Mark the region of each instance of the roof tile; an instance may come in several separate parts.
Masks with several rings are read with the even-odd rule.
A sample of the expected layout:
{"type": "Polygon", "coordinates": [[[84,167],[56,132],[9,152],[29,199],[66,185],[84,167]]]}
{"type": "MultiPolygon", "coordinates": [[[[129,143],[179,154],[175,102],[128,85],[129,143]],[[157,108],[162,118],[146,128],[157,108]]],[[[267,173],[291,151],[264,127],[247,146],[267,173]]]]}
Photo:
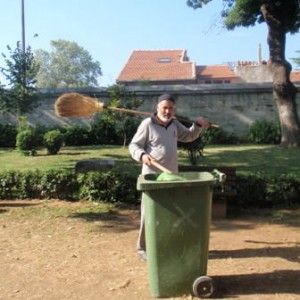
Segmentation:
{"type": "Polygon", "coordinates": [[[117,80],[122,81],[154,80],[191,79],[195,79],[195,63],[189,61],[185,50],[134,50],[132,53],[126,64],[120,73],[117,80]]]}

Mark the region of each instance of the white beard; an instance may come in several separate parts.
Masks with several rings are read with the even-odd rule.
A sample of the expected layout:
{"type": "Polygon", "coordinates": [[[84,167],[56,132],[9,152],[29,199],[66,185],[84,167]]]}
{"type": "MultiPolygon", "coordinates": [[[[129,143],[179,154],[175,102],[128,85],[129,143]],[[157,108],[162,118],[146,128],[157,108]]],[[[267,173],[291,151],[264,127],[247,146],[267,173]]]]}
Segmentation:
{"type": "Polygon", "coordinates": [[[172,120],[172,116],[171,118],[169,118],[165,116],[161,116],[159,117],[162,122],[167,123],[171,121],[172,120]]]}

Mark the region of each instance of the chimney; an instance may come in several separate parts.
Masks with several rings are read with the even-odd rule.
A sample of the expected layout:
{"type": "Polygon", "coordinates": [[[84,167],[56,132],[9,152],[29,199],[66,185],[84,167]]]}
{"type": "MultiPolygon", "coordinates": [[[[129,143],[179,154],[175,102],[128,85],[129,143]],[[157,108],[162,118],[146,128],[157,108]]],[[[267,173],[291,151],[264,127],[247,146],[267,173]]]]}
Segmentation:
{"type": "Polygon", "coordinates": [[[259,42],[258,49],[258,64],[261,65],[262,64],[261,49],[261,45],[259,42]]]}

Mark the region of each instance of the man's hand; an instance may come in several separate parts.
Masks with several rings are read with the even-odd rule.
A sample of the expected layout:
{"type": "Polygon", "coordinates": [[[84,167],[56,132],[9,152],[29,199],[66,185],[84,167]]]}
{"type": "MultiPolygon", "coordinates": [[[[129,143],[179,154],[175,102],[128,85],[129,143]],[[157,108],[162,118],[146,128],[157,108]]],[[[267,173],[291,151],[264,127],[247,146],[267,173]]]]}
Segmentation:
{"type": "Polygon", "coordinates": [[[209,128],[213,125],[205,119],[201,117],[200,117],[196,119],[196,123],[203,127],[204,128],[209,128]]]}
{"type": "Polygon", "coordinates": [[[145,153],[144,152],[141,158],[142,163],[147,165],[150,166],[151,164],[151,162],[153,159],[149,154],[145,153]]]}

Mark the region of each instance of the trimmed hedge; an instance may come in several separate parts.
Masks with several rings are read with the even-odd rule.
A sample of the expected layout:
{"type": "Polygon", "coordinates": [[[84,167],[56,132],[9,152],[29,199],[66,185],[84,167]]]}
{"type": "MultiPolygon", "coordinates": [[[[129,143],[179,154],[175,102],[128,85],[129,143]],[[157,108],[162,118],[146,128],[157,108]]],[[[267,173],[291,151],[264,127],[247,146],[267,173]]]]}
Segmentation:
{"type": "Polygon", "coordinates": [[[138,202],[139,198],[139,193],[136,189],[136,178],[126,174],[118,174],[110,172],[105,173],[95,172],[91,172],[84,174],[77,174],[71,171],[64,171],[52,170],[45,172],[37,171],[24,172],[10,171],[0,173],[0,199],[5,199],[9,200],[18,199],[50,199],[71,200],[75,201],[84,200],[110,202],[122,202],[130,204],[134,204],[138,202]]]}
{"type": "MultiPolygon", "coordinates": [[[[136,190],[136,186],[137,178],[127,173],[101,172],[90,172],[85,174],[68,171],[51,170],[43,173],[37,170],[33,172],[26,172],[8,171],[0,173],[0,199],[5,199],[9,200],[18,199],[50,199],[73,200],[73,201],[84,200],[107,202],[120,202],[130,204],[138,204],[140,197],[140,192],[136,190]]],[[[229,205],[242,209],[247,208],[292,208],[300,205],[300,173],[289,173],[289,174],[278,176],[268,176],[259,174],[255,175],[237,175],[237,184],[238,194],[235,200],[229,202],[229,205]]]]}
{"type": "Polygon", "coordinates": [[[289,173],[278,176],[269,176],[260,174],[254,175],[241,175],[237,176],[237,195],[236,203],[231,204],[243,208],[292,208],[300,205],[300,173],[289,173]]]}

